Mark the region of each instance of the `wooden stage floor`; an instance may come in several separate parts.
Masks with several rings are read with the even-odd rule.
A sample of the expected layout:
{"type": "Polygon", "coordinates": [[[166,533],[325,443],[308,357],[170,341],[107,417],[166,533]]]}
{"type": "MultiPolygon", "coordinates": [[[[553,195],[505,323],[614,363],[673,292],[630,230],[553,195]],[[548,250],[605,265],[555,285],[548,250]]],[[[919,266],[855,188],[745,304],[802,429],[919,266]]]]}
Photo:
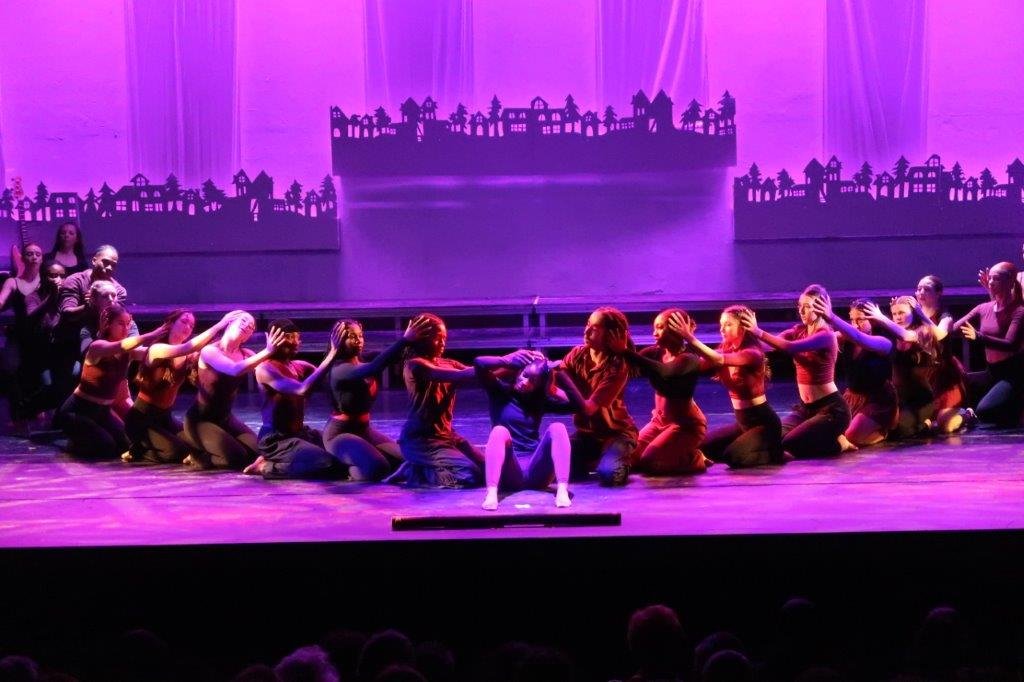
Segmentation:
{"type": "MultiPolygon", "coordinates": [[[[595,512],[621,512],[622,526],[563,528],[525,527],[479,530],[392,532],[393,515],[481,515],[482,491],[422,491],[377,484],[341,482],[268,481],[231,472],[196,472],[173,466],[75,462],[53,447],[0,437],[0,548],[311,542],[400,541],[432,539],[743,535],[910,531],[1024,530],[1024,433],[979,429],[967,434],[920,442],[878,446],[830,460],[792,462],[784,466],[734,472],[719,464],[701,476],[661,479],[633,476],[626,488],[605,489],[590,481],[573,486],[573,508],[556,511],[551,493],[527,491],[503,498],[500,513],[569,514],[595,512]]],[[[463,390],[456,411],[456,428],[474,442],[482,443],[488,433],[482,392],[463,390]]],[[[374,421],[386,433],[397,434],[404,414],[405,395],[394,390],[383,393],[374,421]]],[[[710,384],[699,386],[698,399],[713,426],[732,418],[720,387],[710,384]]],[[[650,388],[635,381],[628,390],[628,405],[639,422],[646,416],[651,404],[650,388]]],[[[777,383],[771,388],[772,403],[781,414],[793,402],[793,384],[777,383]]],[[[242,396],[238,412],[252,427],[258,427],[258,398],[242,396]]],[[[320,426],[327,415],[326,397],[317,395],[307,416],[309,423],[320,426]]]]}

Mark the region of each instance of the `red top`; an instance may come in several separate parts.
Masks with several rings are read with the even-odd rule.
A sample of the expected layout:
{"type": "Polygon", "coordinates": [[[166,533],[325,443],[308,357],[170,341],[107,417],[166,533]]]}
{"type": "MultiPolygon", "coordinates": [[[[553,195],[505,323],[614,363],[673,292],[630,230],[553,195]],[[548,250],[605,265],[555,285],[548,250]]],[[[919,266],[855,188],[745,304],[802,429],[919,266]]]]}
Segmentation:
{"type": "Polygon", "coordinates": [[[115,355],[100,358],[94,362],[90,361],[84,362],[81,373],[78,392],[100,402],[111,402],[117,397],[120,384],[124,381],[130,360],[130,353],[123,352],[115,355]]]}
{"type": "Polygon", "coordinates": [[[182,358],[173,358],[157,360],[149,364],[143,364],[140,368],[137,375],[139,398],[159,408],[168,409],[173,406],[179,390],[191,371],[197,356],[193,355],[182,358]]]}
{"type": "Polygon", "coordinates": [[[766,369],[764,353],[759,348],[749,347],[732,352],[720,349],[726,364],[719,369],[718,374],[719,381],[728,391],[731,398],[739,400],[751,400],[765,394],[765,377],[766,369]]]}
{"type": "Polygon", "coordinates": [[[824,348],[811,351],[803,351],[792,354],[796,372],[796,380],[798,384],[809,385],[820,385],[834,382],[834,372],[838,354],[838,342],[833,331],[826,328],[809,334],[806,325],[799,324],[783,332],[779,337],[791,341],[796,341],[808,338],[816,334],[826,335],[829,340],[828,345],[824,348]]]}
{"type": "MultiPolygon", "coordinates": [[[[411,400],[408,416],[401,433],[401,440],[421,438],[448,440],[454,439],[456,435],[452,427],[452,421],[456,395],[456,386],[453,382],[435,380],[426,377],[421,365],[408,360],[403,367],[403,378],[411,400]]],[[[458,371],[466,369],[468,366],[450,358],[438,357],[429,361],[438,368],[458,371]]]]}
{"type": "Polygon", "coordinates": [[[590,417],[578,412],[574,417],[574,424],[578,432],[586,433],[602,440],[623,436],[637,438],[638,431],[626,408],[623,398],[623,393],[629,377],[629,368],[621,357],[607,357],[599,364],[595,363],[588,347],[582,345],[573,348],[563,359],[564,369],[584,398],[591,400],[601,408],[590,417]]]}

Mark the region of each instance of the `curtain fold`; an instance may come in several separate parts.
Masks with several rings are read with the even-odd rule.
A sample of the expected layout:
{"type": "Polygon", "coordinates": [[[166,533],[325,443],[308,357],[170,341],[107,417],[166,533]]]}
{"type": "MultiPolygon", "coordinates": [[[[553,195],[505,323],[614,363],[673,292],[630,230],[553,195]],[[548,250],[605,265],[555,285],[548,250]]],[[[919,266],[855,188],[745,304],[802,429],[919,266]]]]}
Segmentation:
{"type": "Polygon", "coordinates": [[[598,92],[603,103],[611,104],[627,102],[638,89],[643,89],[650,97],[663,88],[676,104],[684,107],[693,98],[705,105],[709,104],[706,30],[704,0],[598,0],[597,31],[598,92]]]}
{"type": "Polygon", "coordinates": [[[826,155],[836,154],[848,168],[866,162],[886,169],[901,155],[921,162],[926,151],[928,91],[927,70],[927,0],[909,0],[893,3],[888,0],[828,0],[826,7],[826,35],[824,149],[826,155]]]}
{"type": "Polygon", "coordinates": [[[239,122],[236,69],[236,0],[126,0],[126,28],[129,105],[129,145],[133,169],[159,181],[172,172],[185,184],[194,186],[210,178],[222,183],[239,168],[239,122]]]}
{"type": "Polygon", "coordinates": [[[409,96],[419,102],[431,95],[438,103],[442,111],[453,110],[459,102],[472,107],[474,94],[473,69],[473,23],[472,0],[418,0],[414,2],[395,2],[391,0],[365,0],[365,81],[367,110],[371,111],[382,105],[390,112],[409,96]]]}

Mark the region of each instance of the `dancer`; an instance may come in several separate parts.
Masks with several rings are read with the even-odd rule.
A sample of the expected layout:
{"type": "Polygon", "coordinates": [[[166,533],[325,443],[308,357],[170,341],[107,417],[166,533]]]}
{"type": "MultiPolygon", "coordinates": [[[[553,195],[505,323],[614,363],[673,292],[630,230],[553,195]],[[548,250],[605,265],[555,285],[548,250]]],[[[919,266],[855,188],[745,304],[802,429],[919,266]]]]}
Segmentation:
{"type": "Polygon", "coordinates": [[[69,221],[62,224],[56,233],[53,248],[44,255],[44,262],[54,262],[63,266],[68,276],[84,271],[90,267],[84,252],[84,239],[78,224],[69,221]]]}
{"type": "Polygon", "coordinates": [[[179,463],[197,449],[187,441],[182,424],[173,416],[172,409],[180,388],[186,379],[195,369],[199,351],[207,345],[235,319],[246,314],[242,311],[230,312],[208,330],[189,339],[195,327],[195,316],[187,310],[176,310],[165,318],[164,323],[167,333],[162,342],[133,350],[132,359],[142,363],[136,375],[138,395],[125,418],[125,430],[130,442],[129,452],[121,459],[128,462],[179,463]]]}
{"type": "Polygon", "coordinates": [[[986,272],[990,301],[980,304],[955,323],[954,327],[969,341],[977,341],[983,345],[987,367],[982,371],[968,373],[967,378],[969,389],[976,404],[975,412],[980,421],[1002,426],[1018,425],[1021,419],[1024,384],[1024,363],[1021,352],[1024,341],[1024,301],[1016,267],[1010,262],[1000,262],[986,272]],[[972,320],[978,320],[977,328],[972,324],[972,320]]]}
{"type": "Polygon", "coordinates": [[[476,372],[488,395],[492,428],[485,449],[485,471],[486,495],[482,507],[492,511],[498,508],[498,490],[546,489],[554,478],[556,485],[555,507],[563,508],[572,505],[568,487],[570,471],[570,442],[567,428],[560,422],[551,423],[540,435],[541,420],[545,413],[570,414],[582,406],[583,399],[572,383],[558,367],[539,354],[536,358],[512,376],[511,382],[503,376],[510,374],[518,357],[514,355],[497,369],[479,357],[475,363],[476,372]]]}
{"type": "Polygon", "coordinates": [[[244,469],[244,474],[261,475],[267,479],[294,478],[337,478],[345,475],[345,468],[339,460],[323,448],[321,434],[304,423],[306,396],[330,365],[338,351],[340,336],[337,330],[332,332],[329,348],[322,362],[316,367],[307,362],[295,359],[301,344],[301,336],[297,327],[290,319],[279,319],[270,323],[269,330],[283,334],[281,341],[264,362],[256,368],[256,379],[265,392],[258,444],[260,453],[256,460],[244,469]]]}
{"type": "Polygon", "coordinates": [[[730,468],[742,468],[784,463],[781,420],[767,401],[765,389],[769,373],[767,360],[759,342],[741,323],[742,315],[751,311],[746,306],[732,305],[722,311],[719,322],[722,342],[717,351],[698,340],[689,322],[680,315],[669,315],[669,328],[684,339],[688,346],[703,356],[706,360],[701,367],[717,367],[717,378],[728,391],[734,411],[735,423],[719,427],[709,432],[700,446],[701,451],[713,461],[725,462],[730,468]]]}
{"type": "MultiPolygon", "coordinates": [[[[447,329],[442,319],[432,313],[422,313],[416,317],[429,321],[429,331],[406,348],[402,375],[412,402],[398,441],[405,461],[387,481],[406,484],[411,487],[458,488],[476,487],[482,484],[483,455],[452,428],[452,418],[458,386],[474,382],[476,377],[474,368],[443,356],[447,338],[447,329]]],[[[513,353],[503,358],[480,358],[487,367],[507,362],[521,368],[531,359],[531,355],[513,353]]]]}
{"type": "Polygon", "coordinates": [[[573,476],[585,476],[596,465],[599,482],[605,486],[619,486],[627,484],[630,467],[630,458],[637,446],[638,431],[623,402],[623,393],[629,377],[629,368],[624,359],[610,352],[609,342],[615,334],[628,335],[628,322],[623,312],[611,307],[600,307],[589,316],[584,332],[584,344],[575,347],[563,358],[563,368],[585,400],[581,408],[574,416],[575,432],[571,435],[573,476]]]}
{"type": "Polygon", "coordinates": [[[631,466],[641,473],[656,476],[682,475],[705,472],[710,462],[699,447],[707,432],[707,419],[692,398],[701,368],[700,358],[689,350],[687,340],[692,338],[697,325],[686,312],[677,308],[669,308],[658,314],[653,322],[653,334],[656,344],[638,352],[628,348],[626,335],[617,332],[610,335],[610,352],[621,356],[643,376],[649,380],[655,392],[651,419],[639,432],[637,446],[631,457],[631,466]],[[681,318],[682,324],[690,330],[685,336],[669,326],[669,317],[681,318]]]}
{"type": "Polygon", "coordinates": [[[828,295],[821,285],[811,284],[799,296],[797,309],[801,322],[778,336],[766,332],[758,327],[755,314],[751,311],[741,312],[741,323],[758,339],[791,356],[795,365],[797,385],[801,401],[783,421],[783,449],[797,458],[808,458],[834,456],[841,452],[839,436],[844,433],[851,420],[850,411],[833,380],[838,350],[838,341],[822,316],[814,311],[814,300],[828,295]]]}
{"type": "Polygon", "coordinates": [[[919,281],[914,294],[926,318],[933,326],[932,331],[937,344],[937,358],[930,381],[936,408],[935,421],[939,432],[952,433],[969,421],[974,420],[974,415],[965,408],[967,400],[966,372],[953,350],[950,334],[953,330],[953,317],[945,309],[942,299],[944,287],[940,278],[935,275],[927,275],[919,281]]]}
{"type": "Polygon", "coordinates": [[[112,409],[125,378],[133,349],[148,344],[167,333],[165,325],[143,335],[129,336],[130,315],[120,304],[113,304],[105,310],[101,319],[99,337],[90,344],[84,356],[80,382],[74,392],[64,403],[55,417],[55,424],[68,435],[68,450],[72,455],[85,458],[117,458],[128,449],[129,443],[121,421],[112,409]]]}
{"type": "Polygon", "coordinates": [[[12,379],[8,394],[11,417],[17,431],[27,435],[29,424],[44,408],[44,375],[52,350],[52,332],[59,318],[56,307],[56,298],[62,272],[59,268],[47,268],[48,276],[44,279],[41,275],[42,249],[38,244],[28,243],[22,250],[22,275],[9,277],[0,288],[0,309],[12,308],[15,320],[8,331],[8,345],[4,352],[13,366],[12,379]]]}
{"type": "Polygon", "coordinates": [[[878,322],[896,338],[891,355],[893,370],[893,382],[899,399],[899,415],[897,425],[890,433],[890,437],[899,439],[931,434],[934,428],[937,407],[931,381],[938,365],[939,350],[934,328],[913,296],[900,296],[893,299],[890,305],[891,320],[885,316],[876,304],[865,305],[863,309],[869,318],[878,322]]]}
{"type": "Polygon", "coordinates": [[[847,359],[847,387],[843,395],[852,415],[851,423],[839,438],[843,452],[882,442],[898,422],[898,397],[892,381],[893,369],[891,355],[894,345],[891,339],[875,333],[872,320],[865,312],[865,308],[874,303],[867,299],[855,299],[850,306],[848,323],[836,314],[828,297],[821,297],[814,300],[814,311],[827,321],[837,332],[841,350],[847,359]]]}
{"type": "Polygon", "coordinates": [[[369,362],[364,363],[359,359],[365,345],[362,326],[356,321],[347,319],[339,320],[332,330],[332,336],[337,335],[339,339],[338,352],[328,378],[334,412],[324,428],[323,446],[348,467],[349,478],[358,481],[380,481],[395,470],[403,460],[399,444],[370,425],[370,412],[376,398],[380,374],[396,361],[409,345],[424,339],[430,332],[433,323],[427,318],[419,317],[410,321],[402,337],[369,362]]]}
{"type": "Polygon", "coordinates": [[[243,313],[234,318],[216,343],[205,346],[199,354],[196,399],[186,412],[184,424],[188,440],[198,448],[185,458],[184,463],[199,468],[214,467],[244,469],[259,456],[256,434],[232,413],[233,403],[246,374],[266,359],[285,338],[280,330],[268,330],[265,348],[257,353],[241,347],[255,331],[255,321],[249,313],[243,313]]]}

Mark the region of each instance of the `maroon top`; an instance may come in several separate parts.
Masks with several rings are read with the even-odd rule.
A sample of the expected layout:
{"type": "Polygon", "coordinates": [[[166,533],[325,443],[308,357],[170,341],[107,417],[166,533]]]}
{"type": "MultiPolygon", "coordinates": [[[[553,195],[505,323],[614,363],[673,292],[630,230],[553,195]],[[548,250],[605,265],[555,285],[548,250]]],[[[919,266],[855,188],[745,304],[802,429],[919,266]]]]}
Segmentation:
{"type": "Polygon", "coordinates": [[[136,376],[139,393],[139,398],[157,407],[168,410],[173,404],[180,388],[188,376],[195,362],[197,356],[193,354],[184,358],[177,358],[161,359],[141,366],[136,376]]]}
{"type": "Polygon", "coordinates": [[[574,417],[574,424],[578,432],[588,434],[602,440],[624,436],[636,439],[638,431],[626,408],[623,398],[623,393],[629,377],[629,369],[622,357],[607,357],[600,364],[595,363],[587,346],[581,345],[572,349],[563,360],[565,371],[585,399],[591,400],[599,406],[598,411],[589,416],[578,412],[574,417]]]}
{"type": "MultiPolygon", "coordinates": [[[[197,391],[196,402],[199,408],[199,416],[203,419],[213,421],[225,418],[230,415],[237,392],[246,379],[245,373],[235,376],[222,373],[208,366],[200,364],[197,375],[197,391]]],[[[246,358],[251,354],[243,351],[246,358]]]]}
{"type": "Polygon", "coordinates": [[[125,351],[116,355],[99,358],[95,362],[89,361],[83,363],[79,384],[77,391],[86,396],[100,402],[112,402],[117,396],[119,387],[125,378],[131,355],[125,351]]]}
{"type": "Polygon", "coordinates": [[[956,330],[976,316],[980,316],[980,324],[977,328],[979,341],[983,344],[986,360],[991,365],[1011,358],[1020,352],[1024,338],[1024,306],[1018,304],[996,311],[994,301],[988,301],[977,306],[953,325],[956,330]]]}
{"type": "MultiPolygon", "coordinates": [[[[455,438],[452,422],[457,387],[452,382],[432,380],[424,376],[419,363],[407,360],[403,369],[403,378],[411,400],[408,416],[401,433],[401,439],[416,438],[441,439],[448,440],[455,438]]],[[[429,361],[437,368],[452,370],[465,370],[467,366],[455,360],[439,357],[429,361]]]]}
{"type": "Polygon", "coordinates": [[[720,349],[726,364],[719,369],[718,378],[721,383],[728,391],[731,398],[739,400],[751,400],[765,394],[765,379],[766,369],[764,353],[759,348],[749,347],[733,351],[720,349]]]}
{"type": "Polygon", "coordinates": [[[793,353],[792,357],[795,365],[797,383],[805,385],[820,385],[834,382],[834,372],[838,354],[838,342],[833,331],[829,329],[821,329],[809,335],[806,325],[798,324],[782,333],[779,337],[791,341],[796,341],[808,338],[816,334],[826,335],[830,343],[824,348],[816,350],[793,353]]]}
{"type": "MultiPolygon", "coordinates": [[[[268,428],[285,435],[294,435],[302,432],[304,427],[304,418],[305,396],[279,392],[263,382],[262,386],[265,392],[265,399],[261,410],[262,418],[262,431],[268,428]]],[[[315,369],[304,362],[283,362],[279,360],[271,360],[266,363],[272,365],[281,376],[298,381],[303,381],[315,369]]]]}

